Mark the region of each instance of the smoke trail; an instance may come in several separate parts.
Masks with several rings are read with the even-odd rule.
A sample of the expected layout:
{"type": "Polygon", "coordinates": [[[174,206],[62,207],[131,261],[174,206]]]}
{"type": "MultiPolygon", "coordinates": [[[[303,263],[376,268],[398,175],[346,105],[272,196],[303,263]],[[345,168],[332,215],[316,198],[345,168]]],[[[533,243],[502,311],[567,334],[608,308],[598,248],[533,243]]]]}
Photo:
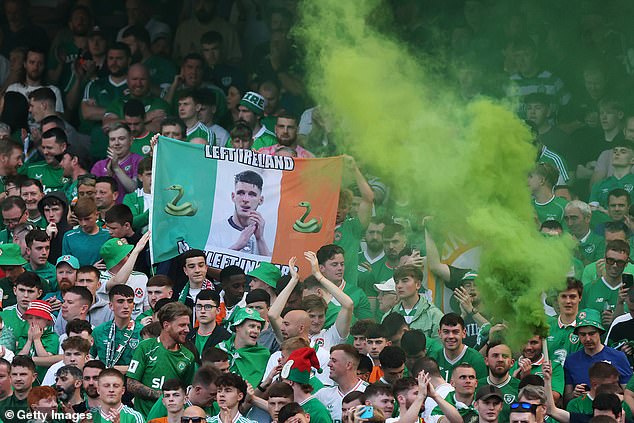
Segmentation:
{"type": "Polygon", "coordinates": [[[479,242],[483,246],[479,283],[485,309],[499,319],[507,321],[512,328],[510,342],[516,347],[536,333],[544,334],[547,328],[540,299],[540,292],[561,284],[570,265],[570,240],[546,240],[536,231],[526,178],[536,156],[528,130],[510,111],[510,107],[483,99],[465,105],[430,70],[433,66],[420,64],[396,41],[373,30],[365,23],[378,4],[377,0],[306,0],[302,6],[303,20],[296,32],[307,45],[309,88],[314,98],[338,119],[338,140],[357,157],[393,178],[392,182],[404,186],[416,206],[436,216],[445,230],[479,242]]]}

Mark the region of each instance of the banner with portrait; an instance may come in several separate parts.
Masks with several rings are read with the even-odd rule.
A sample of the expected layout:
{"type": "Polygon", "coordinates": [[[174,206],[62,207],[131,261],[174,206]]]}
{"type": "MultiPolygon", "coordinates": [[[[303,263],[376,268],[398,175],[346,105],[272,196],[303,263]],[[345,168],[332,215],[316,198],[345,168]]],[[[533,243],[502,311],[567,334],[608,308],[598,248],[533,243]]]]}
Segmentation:
{"type": "Polygon", "coordinates": [[[281,266],[284,275],[289,258],[332,242],[342,173],[343,161],[341,157],[321,159],[301,159],[285,156],[270,156],[251,151],[193,144],[160,136],[154,155],[153,170],[152,203],[150,210],[150,226],[152,231],[151,252],[154,263],[168,260],[191,248],[205,250],[209,266],[220,268],[235,264],[248,272],[262,260],[281,266]]]}

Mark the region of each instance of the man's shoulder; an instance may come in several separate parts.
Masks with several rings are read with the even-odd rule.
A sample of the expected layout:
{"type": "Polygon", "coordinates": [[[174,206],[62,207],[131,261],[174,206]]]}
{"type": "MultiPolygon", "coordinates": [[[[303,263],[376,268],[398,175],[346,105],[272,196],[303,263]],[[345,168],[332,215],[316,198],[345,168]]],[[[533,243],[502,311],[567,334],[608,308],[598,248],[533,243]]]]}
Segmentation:
{"type": "Polygon", "coordinates": [[[111,326],[113,323],[113,321],[107,321],[97,326],[93,329],[93,338],[97,335],[101,335],[110,330],[111,326]]]}
{"type": "Polygon", "coordinates": [[[76,228],[68,231],[64,234],[64,237],[72,237],[78,235],[82,232],[80,228],[76,228]]]}
{"type": "Polygon", "coordinates": [[[124,405],[121,411],[121,415],[126,414],[134,418],[134,422],[135,421],[139,423],[145,423],[145,419],[141,413],[125,405],[124,405]]]}

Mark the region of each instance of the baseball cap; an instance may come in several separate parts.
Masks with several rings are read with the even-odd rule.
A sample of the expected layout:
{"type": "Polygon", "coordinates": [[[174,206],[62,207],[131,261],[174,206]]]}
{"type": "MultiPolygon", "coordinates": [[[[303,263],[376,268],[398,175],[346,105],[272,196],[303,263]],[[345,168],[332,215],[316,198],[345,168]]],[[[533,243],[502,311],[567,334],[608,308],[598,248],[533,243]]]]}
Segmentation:
{"type": "Polygon", "coordinates": [[[478,273],[476,271],[470,270],[465,273],[461,280],[463,283],[468,282],[472,282],[478,277],[478,273]]]}
{"type": "Polygon", "coordinates": [[[80,266],[79,262],[77,258],[71,255],[63,255],[58,258],[56,262],[56,266],[60,264],[61,263],[66,263],[72,267],[72,268],[77,270],[80,266]]]}
{"type": "Polygon", "coordinates": [[[477,391],[475,397],[475,401],[482,400],[486,400],[491,398],[496,397],[503,401],[503,394],[500,389],[493,385],[482,385],[477,391]]]}
{"type": "Polygon", "coordinates": [[[265,101],[264,97],[257,93],[252,91],[248,91],[242,98],[239,104],[247,108],[257,115],[263,115],[264,111],[265,101]]]}
{"type": "Polygon", "coordinates": [[[21,266],[27,264],[27,261],[22,257],[21,252],[19,245],[11,243],[5,244],[0,244],[0,266],[21,266]]]}
{"type": "Polygon", "coordinates": [[[42,318],[50,321],[54,321],[51,305],[47,301],[41,300],[34,300],[30,302],[30,303],[23,316],[30,315],[42,318]]]}
{"type": "Polygon", "coordinates": [[[111,238],[103,244],[100,249],[99,253],[103,260],[108,270],[120,263],[133,249],[134,247],[126,243],[119,238],[111,238]]]}
{"type": "Polygon", "coordinates": [[[382,283],[380,283],[374,284],[374,286],[377,291],[386,292],[396,292],[395,282],[393,278],[391,278],[386,281],[382,283]]]}

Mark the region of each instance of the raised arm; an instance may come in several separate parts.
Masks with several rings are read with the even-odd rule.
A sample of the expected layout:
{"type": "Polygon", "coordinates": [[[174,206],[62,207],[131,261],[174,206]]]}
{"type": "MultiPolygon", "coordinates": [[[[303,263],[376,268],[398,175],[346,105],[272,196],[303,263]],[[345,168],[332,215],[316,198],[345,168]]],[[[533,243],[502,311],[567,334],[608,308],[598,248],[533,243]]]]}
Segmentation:
{"type": "Polygon", "coordinates": [[[569,423],[570,419],[570,413],[563,409],[558,408],[555,403],[552,388],[552,366],[550,361],[542,363],[542,368],[544,379],[544,388],[546,399],[547,414],[554,418],[556,420],[562,423],[569,423]]]}
{"type": "Polygon", "coordinates": [[[358,217],[363,227],[367,228],[371,216],[374,199],[374,193],[367,181],[359,169],[354,158],[349,155],[344,156],[347,163],[350,167],[354,175],[357,186],[361,195],[361,202],[358,209],[358,217]]]}
{"type": "Polygon", "coordinates": [[[132,272],[135,263],[138,256],[145,247],[150,237],[151,231],[148,230],[140,239],[128,257],[127,261],[115,275],[106,282],[106,292],[108,292],[116,285],[122,285],[126,284],[132,272]]]}
{"type": "Polygon", "coordinates": [[[341,310],[338,315],[335,322],[335,326],[339,334],[343,338],[347,338],[349,334],[354,305],[352,299],[333,283],[329,280],[320,272],[317,258],[315,253],[311,251],[308,251],[304,253],[305,258],[310,262],[312,274],[320,283],[341,305],[341,310]]]}
{"type": "Polygon", "coordinates": [[[449,266],[445,264],[440,261],[440,255],[436,245],[428,229],[425,227],[425,237],[427,260],[427,264],[432,273],[436,276],[440,278],[445,281],[449,281],[450,277],[450,271],[449,266]]]}
{"type": "Polygon", "coordinates": [[[280,293],[269,309],[268,315],[269,321],[277,339],[280,343],[283,339],[281,331],[282,321],[281,314],[289,298],[299,281],[299,277],[295,267],[296,261],[296,257],[292,257],[289,261],[289,266],[291,279],[284,289],[280,293]]]}

